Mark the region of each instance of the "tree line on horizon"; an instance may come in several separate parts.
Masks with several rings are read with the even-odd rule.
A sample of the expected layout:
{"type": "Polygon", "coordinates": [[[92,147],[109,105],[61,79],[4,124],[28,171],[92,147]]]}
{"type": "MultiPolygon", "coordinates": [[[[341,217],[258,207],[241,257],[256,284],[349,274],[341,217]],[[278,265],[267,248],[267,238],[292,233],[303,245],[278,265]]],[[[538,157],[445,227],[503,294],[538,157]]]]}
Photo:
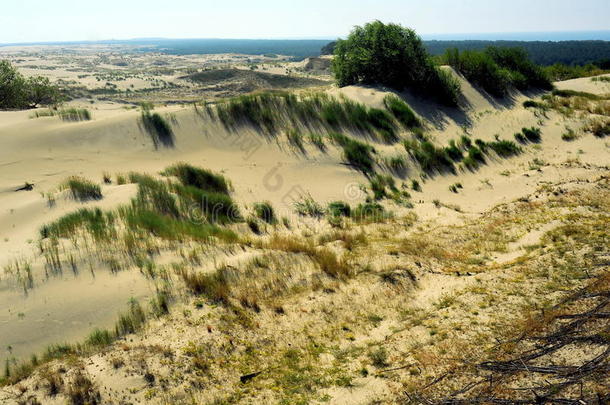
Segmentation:
{"type": "MultiPolygon", "coordinates": [[[[470,50],[481,51],[491,46],[496,47],[521,48],[525,50],[532,61],[537,64],[544,66],[549,66],[557,64],[571,66],[580,66],[593,65],[602,69],[610,69],[610,41],[592,40],[562,41],[511,41],[499,40],[495,41],[475,40],[423,40],[424,45],[430,54],[436,57],[441,57],[449,49],[457,48],[460,52],[470,50]]],[[[337,41],[331,41],[320,50],[320,55],[332,55],[337,41]]]]}

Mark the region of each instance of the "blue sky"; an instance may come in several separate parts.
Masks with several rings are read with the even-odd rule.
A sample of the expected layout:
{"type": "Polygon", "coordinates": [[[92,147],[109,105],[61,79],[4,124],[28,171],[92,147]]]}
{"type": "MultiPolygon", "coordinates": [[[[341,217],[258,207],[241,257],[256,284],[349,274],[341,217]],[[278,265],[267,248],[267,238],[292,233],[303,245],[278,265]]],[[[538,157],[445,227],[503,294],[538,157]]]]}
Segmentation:
{"type": "Polygon", "coordinates": [[[0,13],[0,43],[46,41],[116,39],[151,37],[182,38],[333,38],[347,34],[352,27],[376,19],[386,22],[396,22],[415,29],[422,35],[429,34],[508,32],[585,31],[610,30],[610,0],[332,0],[92,0],[45,0],[15,1],[2,1],[0,13]]]}

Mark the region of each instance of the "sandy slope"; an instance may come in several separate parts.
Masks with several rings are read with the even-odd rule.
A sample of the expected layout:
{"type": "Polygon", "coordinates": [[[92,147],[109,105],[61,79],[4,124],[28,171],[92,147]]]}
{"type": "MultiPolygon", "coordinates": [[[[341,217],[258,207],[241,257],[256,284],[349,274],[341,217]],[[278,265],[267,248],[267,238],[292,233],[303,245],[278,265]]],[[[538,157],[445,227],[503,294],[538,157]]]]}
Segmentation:
{"type": "MultiPolygon", "coordinates": [[[[103,185],[104,200],[84,204],[73,201],[64,193],[56,194],[56,204],[51,207],[41,193],[56,192],[60,184],[70,175],[82,175],[100,183],[104,172],[112,174],[134,171],[155,173],[178,161],[184,161],[223,173],[233,182],[235,200],[245,205],[264,200],[270,200],[282,215],[292,215],[292,200],[300,193],[308,193],[321,203],[339,199],[355,203],[363,200],[364,194],[358,190],[358,183],[366,184],[365,177],[341,164],[340,152],[333,147],[323,154],[309,144],[305,156],[289,146],[284,136],[270,139],[246,129],[232,132],[200,115],[191,107],[166,107],[155,110],[172,118],[176,139],[175,148],[155,150],[153,143],[139,121],[139,112],[114,105],[95,105],[93,121],[66,124],[57,118],[30,119],[31,112],[0,112],[0,265],[33,256],[39,227],[81,206],[114,207],[129,200],[135,191],[135,185],[103,185]],[[34,183],[34,190],[16,192],[25,182],[34,183]]],[[[567,189],[596,180],[608,170],[609,153],[607,142],[582,131],[583,122],[578,118],[565,118],[551,111],[545,120],[520,105],[527,96],[516,94],[510,99],[499,102],[483,94],[460,78],[465,95],[462,110],[441,108],[408,94],[401,94],[424,120],[434,140],[443,145],[465,133],[489,142],[496,136],[510,140],[522,127],[541,126],[544,140],[540,145],[530,145],[522,155],[509,159],[491,159],[475,173],[466,171],[453,175],[422,177],[411,161],[405,178],[396,180],[409,184],[409,178],[418,178],[423,185],[423,192],[410,192],[422,228],[464,223],[496,206],[527,196],[530,202],[543,201],[550,188],[567,189]],[[581,136],[573,142],[562,141],[561,136],[569,126],[581,136]],[[464,187],[457,195],[448,187],[459,181],[464,187]],[[531,165],[535,158],[540,164],[531,165]]],[[[23,352],[51,343],[49,334],[70,340],[83,338],[92,325],[107,325],[129,296],[147,296],[148,286],[126,275],[126,280],[111,278],[101,280],[103,288],[89,290],[98,292],[108,289],[113,293],[91,293],[80,283],[87,284],[87,279],[58,285],[50,282],[25,304],[0,290],[0,300],[10,307],[11,315],[0,319],[0,329],[12,331],[3,335],[23,352]],[[40,320],[42,327],[25,339],[19,337],[27,330],[17,328],[17,312],[25,312],[25,317],[40,320]],[[41,300],[41,295],[57,296],[72,291],[81,291],[66,301],[41,300]],[[76,309],[60,317],[53,315],[61,311],[62,304],[76,309]],[[95,314],[97,307],[109,304],[106,312],[95,314]],[[58,328],[45,329],[46,322],[58,328]],[[72,321],[74,325],[57,332],[72,321]],[[112,287],[119,285],[127,287],[123,290],[112,287]],[[45,321],[45,311],[52,314],[45,321]]],[[[463,287],[465,280],[442,275],[434,275],[421,280],[415,304],[428,307],[448,291],[463,287]]],[[[387,90],[352,86],[330,91],[381,109],[387,90]]],[[[521,256],[525,245],[536,244],[541,232],[528,234],[511,245],[507,252],[490,257],[500,263],[510,262],[521,256]]],[[[373,379],[370,387],[348,397],[344,391],[329,392],[340,403],[365,403],[373,393],[388,392],[373,379]]],[[[607,84],[586,78],[557,83],[557,87],[605,94],[607,84]]],[[[144,388],[140,380],[118,382],[110,370],[100,373],[102,383],[115,388],[135,388],[139,393],[131,398],[143,399],[144,388]]],[[[383,156],[404,152],[401,147],[376,144],[376,148],[383,156]]],[[[410,211],[397,207],[391,207],[401,216],[410,211]]],[[[366,287],[354,286],[366,296],[366,287]]],[[[159,340],[153,332],[148,342],[159,340]]],[[[171,332],[156,331],[161,336],[171,332]]]]}

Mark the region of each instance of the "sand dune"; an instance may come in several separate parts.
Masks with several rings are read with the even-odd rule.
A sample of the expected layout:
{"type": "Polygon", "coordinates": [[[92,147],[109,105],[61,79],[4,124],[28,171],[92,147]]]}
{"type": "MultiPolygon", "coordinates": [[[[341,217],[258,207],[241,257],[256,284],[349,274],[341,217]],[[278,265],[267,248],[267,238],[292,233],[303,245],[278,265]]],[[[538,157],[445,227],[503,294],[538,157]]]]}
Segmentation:
{"type": "MultiPolygon", "coordinates": [[[[529,225],[517,221],[498,231],[498,212],[517,213],[523,217],[543,209],[554,197],[589,192],[608,175],[609,153],[606,140],[586,132],[581,117],[567,117],[551,110],[545,117],[521,105],[530,96],[516,93],[503,100],[494,100],[459,77],[464,94],[460,109],[443,108],[407,93],[400,94],[424,122],[433,142],[441,146],[464,135],[488,142],[497,139],[514,140],[513,135],[524,127],[541,127],[543,141],[523,146],[524,153],[504,160],[491,154],[478,170],[426,176],[413,161],[408,161],[404,176],[394,176],[398,186],[410,190],[412,207],[382,202],[395,213],[395,223],[355,225],[371,235],[366,253],[357,256],[338,241],[328,243],[330,249],[358,259],[359,279],[348,285],[335,280],[289,298],[282,308],[261,311],[254,338],[249,330],[237,332],[226,346],[249,355],[244,347],[247,335],[264,347],[264,340],[284,349],[292,345],[307,345],[304,333],[310,327],[329,336],[346,335],[341,344],[348,348],[353,342],[374,345],[400,335],[402,324],[421,311],[441,311],[438,301],[484,284],[501,289],[503,276],[522,281],[518,264],[528,253],[527,248],[540,243],[544,235],[561,225],[558,212],[543,212],[529,225]],[[477,232],[515,233],[502,249],[491,249],[481,241],[482,276],[476,278],[446,270],[450,266],[441,260],[415,260],[384,245],[393,238],[428,232],[434,236],[411,249],[422,253],[453,231],[457,236],[447,242],[452,248],[472,236],[466,230],[478,226],[477,232]],[[376,326],[363,334],[354,326],[325,330],[318,316],[345,320],[355,317],[355,324],[371,318],[376,326]],[[561,138],[569,127],[579,136],[569,143],[561,138]],[[406,301],[404,291],[411,291],[409,309],[394,310],[406,301]],[[423,191],[412,190],[411,179],[420,181],[423,191]],[[462,188],[456,193],[449,188],[459,182],[462,188]],[[384,257],[373,263],[371,257],[384,257]]],[[[276,233],[314,238],[336,231],[327,222],[294,216],[294,195],[307,194],[320,203],[343,199],[354,205],[366,199],[359,185],[368,186],[368,178],[344,164],[340,148],[330,145],[325,153],[306,143],[304,152],[294,149],[283,132],[272,138],[247,127],[232,131],[190,106],[157,107],[154,111],[168,118],[175,134],[175,147],[157,149],[140,120],[140,110],[100,103],[89,106],[94,116],[91,121],[65,122],[57,117],[30,118],[35,111],[0,112],[0,265],[5,266],[20,260],[31,259],[42,273],[43,261],[36,262],[36,244],[41,226],[81,207],[115,208],[130,201],[137,191],[136,184],[117,185],[115,175],[135,171],[155,174],[180,160],[224,174],[234,185],[233,197],[243,208],[268,199],[282,216],[291,216],[293,227],[276,233]],[[104,173],[111,174],[112,184],[102,184],[103,200],[79,203],[59,188],[68,176],[80,175],[101,184],[104,173]],[[15,191],[27,182],[33,184],[33,190],[15,191]],[[47,193],[55,195],[51,205],[47,193]]],[[[0,318],[0,341],[8,341],[17,356],[25,356],[55,341],[81,341],[94,326],[109,327],[130,296],[148,300],[154,287],[133,268],[114,275],[107,273],[94,277],[52,276],[25,298],[4,271],[1,276],[0,305],[11,310],[0,318]]],[[[126,358],[143,348],[167,346],[181,360],[157,368],[160,374],[181,365],[190,342],[209,339],[210,347],[231,335],[215,325],[215,306],[194,307],[190,297],[167,319],[155,320],[145,335],[130,336],[125,350],[112,346],[105,352],[87,358],[85,367],[103,389],[105,398],[163,403],[172,392],[184,392],[181,383],[168,382],[168,392],[152,392],[143,377],[145,369],[128,368],[129,372],[109,366],[113,358],[126,358]],[[109,388],[131,390],[118,394],[109,388]]],[[[394,398],[395,379],[389,382],[366,372],[353,389],[337,386],[325,390],[334,403],[366,403],[374,397],[394,398]]],[[[206,256],[204,269],[221,263],[236,267],[273,251],[251,242],[232,251],[206,256]]],[[[388,89],[351,86],[327,91],[381,109],[388,89]]],[[[588,78],[556,83],[558,88],[607,94],[607,82],[593,82],[588,78]]],[[[422,346],[435,335],[424,328],[425,317],[402,337],[397,351],[417,340],[422,346]]],[[[295,292],[314,279],[306,254],[298,266],[278,266],[277,271],[297,271],[295,292]]],[[[216,372],[230,387],[239,386],[237,373],[253,372],[266,365],[241,364],[239,370],[230,367],[216,372]]],[[[403,145],[370,141],[380,158],[404,152],[403,145]]],[[[0,392],[0,400],[10,403],[17,395],[14,389],[0,392]]],[[[326,356],[328,368],[343,354],[335,350],[326,356]]],[[[31,392],[40,392],[33,378],[25,383],[31,392]]],[[[185,252],[169,250],[168,264],[185,252]]],[[[164,348],[149,357],[162,362],[164,348]]],[[[211,400],[207,392],[197,393],[197,399],[211,400]]],[[[263,236],[258,243],[262,244],[272,237],[263,236]]],[[[269,393],[263,390],[259,402],[269,393]]]]}

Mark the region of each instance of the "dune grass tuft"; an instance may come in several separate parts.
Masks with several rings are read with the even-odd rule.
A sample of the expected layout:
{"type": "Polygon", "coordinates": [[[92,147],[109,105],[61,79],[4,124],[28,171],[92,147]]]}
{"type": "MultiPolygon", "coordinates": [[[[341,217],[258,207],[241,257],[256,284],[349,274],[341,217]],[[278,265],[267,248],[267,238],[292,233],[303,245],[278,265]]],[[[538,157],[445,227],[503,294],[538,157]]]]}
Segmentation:
{"type": "Polygon", "coordinates": [[[230,185],[227,179],[220,175],[212,172],[206,169],[200,168],[184,163],[179,163],[165,169],[161,174],[168,176],[176,176],[184,186],[192,186],[203,190],[221,193],[228,194],[230,190],[230,185]]]}
{"type": "Polygon", "coordinates": [[[76,176],[72,176],[65,181],[61,188],[70,190],[72,196],[77,200],[84,202],[91,200],[99,200],[103,198],[100,186],[84,178],[76,176]]]}
{"type": "Polygon", "coordinates": [[[144,110],[141,115],[141,119],[145,129],[151,137],[156,149],[160,146],[167,147],[173,147],[175,143],[175,138],[173,130],[167,120],[158,113],[152,113],[148,110],[144,110]]]}

